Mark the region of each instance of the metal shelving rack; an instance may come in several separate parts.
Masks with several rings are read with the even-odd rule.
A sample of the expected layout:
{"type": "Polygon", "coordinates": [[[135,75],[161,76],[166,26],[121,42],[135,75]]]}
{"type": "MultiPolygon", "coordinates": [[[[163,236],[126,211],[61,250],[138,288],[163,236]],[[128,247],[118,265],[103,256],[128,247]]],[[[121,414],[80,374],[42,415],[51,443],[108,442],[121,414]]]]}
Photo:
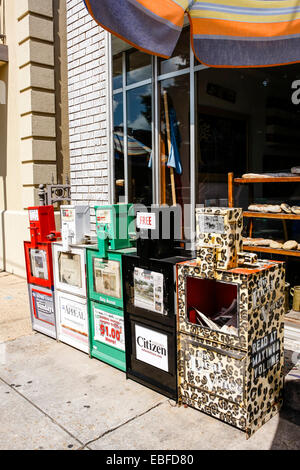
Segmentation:
{"type": "MultiPolygon", "coordinates": [[[[300,176],[290,177],[284,177],[238,178],[234,178],[234,173],[228,173],[228,207],[234,207],[234,185],[241,184],[249,184],[249,197],[252,203],[253,199],[253,183],[277,183],[300,182],[300,176]]],[[[284,225],[286,220],[300,220],[300,215],[280,213],[266,213],[250,211],[244,211],[243,214],[244,217],[250,218],[249,236],[252,237],[253,225],[253,219],[258,218],[277,219],[282,221],[284,225]]],[[[274,249],[266,247],[254,246],[245,246],[242,248],[246,251],[262,252],[267,253],[272,253],[285,256],[291,256],[300,257],[300,250],[292,250],[274,249]]]]}

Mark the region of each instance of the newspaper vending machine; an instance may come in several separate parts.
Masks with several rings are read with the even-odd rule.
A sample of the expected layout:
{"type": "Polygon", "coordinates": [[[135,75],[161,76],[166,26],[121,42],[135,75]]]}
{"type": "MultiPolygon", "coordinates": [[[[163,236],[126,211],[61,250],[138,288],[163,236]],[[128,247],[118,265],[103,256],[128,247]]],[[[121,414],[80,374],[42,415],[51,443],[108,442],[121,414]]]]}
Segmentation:
{"type": "Polygon", "coordinates": [[[125,204],[102,206],[95,206],[96,222],[96,228],[98,243],[97,247],[87,248],[87,276],[90,334],[90,355],[125,372],[126,368],[123,295],[122,274],[122,259],[124,254],[135,253],[134,242],[130,236],[129,231],[134,219],[134,214],[131,205],[125,204]]]}
{"type": "Polygon", "coordinates": [[[58,340],[66,343],[84,352],[89,353],[89,334],[87,304],[86,273],[86,248],[92,246],[93,242],[95,241],[90,233],[90,206],[85,206],[65,205],[61,207],[61,220],[62,242],[53,244],[54,279],[56,303],[56,319],[58,340]]]}
{"type": "Polygon", "coordinates": [[[137,253],[123,256],[123,278],[127,372],[127,377],[167,396],[175,400],[177,399],[177,364],[176,360],[177,352],[176,323],[176,263],[191,257],[191,253],[176,247],[176,239],[180,237],[181,218],[176,207],[152,206],[141,211],[137,210],[136,219],[137,253]]]}
{"type": "Polygon", "coordinates": [[[25,258],[27,277],[32,325],[33,329],[54,338],[57,336],[56,331],[55,311],[54,288],[52,257],[52,245],[56,240],[60,238],[60,233],[56,231],[54,212],[53,206],[28,207],[28,211],[30,226],[30,241],[24,241],[25,258]]]}
{"type": "Polygon", "coordinates": [[[257,255],[242,252],[242,209],[203,208],[197,210],[197,259],[181,263],[177,266],[178,300],[178,391],[180,403],[189,405],[224,421],[246,432],[248,437],[274,415],[278,412],[282,403],[284,349],[283,351],[285,271],[283,263],[257,259],[257,255]]]}

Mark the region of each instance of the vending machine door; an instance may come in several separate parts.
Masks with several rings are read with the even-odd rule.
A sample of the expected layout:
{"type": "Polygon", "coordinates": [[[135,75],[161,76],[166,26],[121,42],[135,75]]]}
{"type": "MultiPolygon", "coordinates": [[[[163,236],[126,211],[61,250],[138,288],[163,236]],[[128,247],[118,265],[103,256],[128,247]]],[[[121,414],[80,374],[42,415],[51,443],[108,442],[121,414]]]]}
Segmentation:
{"type": "Polygon", "coordinates": [[[176,365],[177,355],[176,329],[169,328],[150,321],[139,319],[135,316],[131,316],[126,319],[126,349],[127,371],[127,377],[148,387],[176,401],[177,401],[177,369],[176,365]]]}
{"type": "Polygon", "coordinates": [[[124,320],[123,310],[112,308],[97,302],[90,302],[90,314],[89,318],[90,322],[91,346],[91,356],[109,364],[123,371],[126,371],[125,341],[124,320]]]}
{"type": "Polygon", "coordinates": [[[87,303],[86,299],[62,292],[56,290],[55,294],[56,298],[57,335],[58,340],[70,345],[86,353],[89,353],[89,335],[88,318],[87,303]]]}
{"type": "Polygon", "coordinates": [[[123,309],[123,294],[122,271],[122,254],[128,254],[133,253],[137,250],[130,248],[122,250],[114,251],[109,251],[107,258],[100,257],[98,251],[90,249],[87,250],[88,295],[90,299],[107,305],[109,306],[123,309]]]}
{"type": "Polygon", "coordinates": [[[55,339],[57,335],[56,332],[55,306],[54,297],[54,293],[52,290],[46,289],[42,287],[33,285],[28,285],[30,307],[31,311],[31,315],[32,325],[33,330],[40,332],[55,339]]]}
{"type": "Polygon", "coordinates": [[[69,251],[64,251],[62,244],[54,242],[53,247],[54,272],[55,284],[55,289],[57,289],[65,292],[83,297],[86,297],[86,278],[85,274],[86,252],[86,247],[71,247],[69,251]]]}
{"type": "Polygon", "coordinates": [[[25,258],[26,264],[27,278],[28,284],[33,284],[41,286],[50,289],[53,287],[54,282],[53,278],[52,257],[52,250],[51,243],[38,243],[37,247],[33,248],[30,242],[24,242],[25,258]]]}
{"type": "Polygon", "coordinates": [[[180,403],[189,405],[195,408],[241,429],[245,431],[247,422],[246,389],[247,352],[228,348],[213,347],[203,343],[197,339],[194,339],[185,334],[179,333],[178,372],[179,398],[180,403]]]}

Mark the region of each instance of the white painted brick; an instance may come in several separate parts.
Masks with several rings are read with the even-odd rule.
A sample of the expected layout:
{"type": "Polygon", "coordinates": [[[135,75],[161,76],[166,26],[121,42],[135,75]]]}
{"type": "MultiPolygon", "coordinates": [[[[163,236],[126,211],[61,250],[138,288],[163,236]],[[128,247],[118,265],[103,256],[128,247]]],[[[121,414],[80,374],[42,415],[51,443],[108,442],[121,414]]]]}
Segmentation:
{"type": "Polygon", "coordinates": [[[105,46],[105,32],[95,22],[88,13],[82,0],[67,0],[67,31],[68,65],[69,114],[70,156],[70,165],[72,196],[74,203],[87,203],[92,207],[97,203],[108,203],[108,184],[107,125],[108,121],[106,97],[107,61],[105,46]]]}

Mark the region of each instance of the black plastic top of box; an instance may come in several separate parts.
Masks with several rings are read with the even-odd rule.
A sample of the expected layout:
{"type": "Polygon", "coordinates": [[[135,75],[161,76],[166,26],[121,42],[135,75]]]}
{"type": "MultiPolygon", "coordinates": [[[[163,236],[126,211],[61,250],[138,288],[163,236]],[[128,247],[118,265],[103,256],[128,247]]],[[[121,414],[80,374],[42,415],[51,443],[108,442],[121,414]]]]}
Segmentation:
{"type": "Polygon", "coordinates": [[[179,244],[177,240],[181,238],[181,208],[174,206],[157,206],[153,205],[148,207],[135,207],[136,223],[137,247],[137,255],[144,258],[154,258],[159,259],[175,255],[176,247],[179,244]]]}

